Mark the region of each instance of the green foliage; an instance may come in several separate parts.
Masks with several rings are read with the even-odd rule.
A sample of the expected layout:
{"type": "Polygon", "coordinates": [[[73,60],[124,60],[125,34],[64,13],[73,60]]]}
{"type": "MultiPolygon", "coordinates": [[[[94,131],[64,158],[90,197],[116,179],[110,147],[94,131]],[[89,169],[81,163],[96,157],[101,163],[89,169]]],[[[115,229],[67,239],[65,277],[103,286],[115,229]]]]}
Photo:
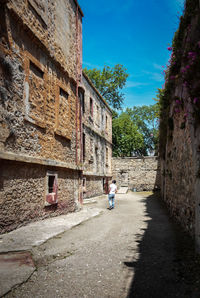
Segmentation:
{"type": "Polygon", "coordinates": [[[132,121],[130,116],[125,112],[113,119],[113,156],[118,156],[125,157],[123,156],[129,157],[133,155],[134,154],[140,154],[142,149],[144,145],[144,141],[143,136],[139,133],[138,128],[132,121]]]}
{"type": "Polygon", "coordinates": [[[97,68],[91,69],[89,69],[85,68],[84,71],[98,90],[100,93],[105,99],[110,106],[115,109],[121,109],[124,99],[124,95],[119,91],[125,86],[128,75],[126,72],[126,68],[123,67],[123,65],[118,64],[113,67],[105,66],[104,66],[103,70],[95,69],[97,68]]]}
{"type": "Polygon", "coordinates": [[[140,107],[127,108],[126,112],[129,114],[133,123],[137,125],[139,133],[143,136],[144,140],[143,152],[141,153],[146,156],[149,152],[153,151],[157,151],[158,136],[158,128],[159,108],[159,104],[154,104],[156,105],[152,105],[148,106],[144,105],[140,107]]]}
{"type": "Polygon", "coordinates": [[[143,106],[139,107],[127,108],[125,112],[121,113],[117,118],[116,114],[113,114],[113,156],[125,156],[142,155],[146,156],[151,151],[157,150],[158,130],[158,117],[157,119],[158,111],[158,105],[152,105],[150,106],[143,106]]]}

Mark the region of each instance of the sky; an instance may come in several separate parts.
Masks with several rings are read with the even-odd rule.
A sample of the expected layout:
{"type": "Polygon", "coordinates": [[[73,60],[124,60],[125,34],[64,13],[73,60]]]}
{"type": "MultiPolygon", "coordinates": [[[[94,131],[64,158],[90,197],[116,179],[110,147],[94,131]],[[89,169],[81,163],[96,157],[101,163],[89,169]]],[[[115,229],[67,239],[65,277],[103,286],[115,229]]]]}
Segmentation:
{"type": "Polygon", "coordinates": [[[157,88],[161,88],[164,82],[164,77],[162,73],[168,62],[170,53],[167,49],[172,43],[173,36],[179,25],[179,19],[182,13],[184,5],[184,0],[103,0],[99,1],[91,0],[79,0],[80,6],[84,14],[83,21],[83,67],[90,69],[96,68],[101,69],[106,65],[112,67],[117,64],[121,64],[126,68],[129,75],[126,86],[122,91],[125,96],[123,108],[137,106],[154,104],[156,95],[157,88]]]}

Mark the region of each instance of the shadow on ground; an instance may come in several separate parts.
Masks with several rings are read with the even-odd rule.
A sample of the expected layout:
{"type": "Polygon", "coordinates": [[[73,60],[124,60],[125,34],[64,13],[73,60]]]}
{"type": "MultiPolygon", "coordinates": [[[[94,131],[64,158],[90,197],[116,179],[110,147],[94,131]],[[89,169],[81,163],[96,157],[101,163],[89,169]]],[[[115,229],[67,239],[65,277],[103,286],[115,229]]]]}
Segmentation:
{"type": "Polygon", "coordinates": [[[134,270],[134,277],[131,283],[128,296],[126,297],[155,298],[175,297],[200,298],[200,260],[199,256],[195,254],[194,241],[170,218],[164,203],[160,200],[158,192],[143,199],[146,205],[147,227],[141,240],[141,235],[137,235],[139,257],[137,261],[123,263],[131,270],[134,270]]]}

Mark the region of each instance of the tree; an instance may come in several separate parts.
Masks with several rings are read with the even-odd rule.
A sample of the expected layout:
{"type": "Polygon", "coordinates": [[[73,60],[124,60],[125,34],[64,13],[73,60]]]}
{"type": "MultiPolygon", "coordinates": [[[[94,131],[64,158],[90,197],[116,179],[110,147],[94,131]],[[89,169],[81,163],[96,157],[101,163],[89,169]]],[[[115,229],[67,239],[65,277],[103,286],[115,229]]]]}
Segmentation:
{"type": "Polygon", "coordinates": [[[144,141],[143,155],[146,155],[153,151],[157,151],[158,135],[158,121],[159,107],[156,103],[155,105],[151,105],[147,106],[145,105],[138,107],[128,108],[127,107],[126,112],[130,117],[134,124],[138,126],[138,131],[143,135],[144,141]]]}
{"type": "Polygon", "coordinates": [[[138,131],[138,127],[134,124],[129,115],[125,112],[123,112],[117,117],[115,113],[113,119],[113,156],[127,156],[140,155],[141,151],[144,146],[144,140],[142,134],[138,131]]]}
{"type": "Polygon", "coordinates": [[[123,65],[118,64],[113,67],[105,66],[104,66],[103,70],[95,69],[97,68],[91,69],[84,68],[84,71],[103,97],[104,97],[108,104],[114,109],[121,109],[124,99],[124,94],[120,92],[123,87],[125,86],[128,75],[126,72],[126,68],[123,67],[123,65]]]}
{"type": "Polygon", "coordinates": [[[158,105],[154,104],[156,105],[138,107],[134,106],[133,108],[127,108],[125,112],[124,112],[119,115],[115,112],[113,112],[113,156],[126,156],[141,155],[145,156],[154,151],[157,152],[158,134],[158,105]]]}

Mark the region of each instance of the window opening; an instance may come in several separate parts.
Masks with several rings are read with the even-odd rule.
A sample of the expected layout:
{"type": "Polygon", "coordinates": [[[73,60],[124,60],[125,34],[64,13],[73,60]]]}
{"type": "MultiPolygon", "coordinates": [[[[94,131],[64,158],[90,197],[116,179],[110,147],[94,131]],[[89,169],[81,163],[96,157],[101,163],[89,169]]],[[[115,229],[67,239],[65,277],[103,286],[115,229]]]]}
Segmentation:
{"type": "Polygon", "coordinates": [[[54,183],[55,177],[56,176],[50,175],[52,176],[48,176],[48,192],[51,193],[53,192],[54,183]]]}
{"type": "Polygon", "coordinates": [[[106,148],[106,166],[108,166],[108,148],[106,148]]]}
{"type": "Polygon", "coordinates": [[[81,89],[79,89],[79,97],[80,103],[82,107],[82,112],[85,113],[85,104],[84,91],[81,89]]]}
{"type": "Polygon", "coordinates": [[[106,130],[108,127],[108,117],[106,115],[106,130]]]}
{"type": "Polygon", "coordinates": [[[85,161],[86,154],[85,141],[85,134],[84,132],[82,138],[83,136],[83,141],[82,139],[83,143],[83,161],[85,161]]]}
{"type": "Polygon", "coordinates": [[[56,173],[51,172],[47,172],[47,180],[46,193],[46,197],[45,206],[48,206],[53,204],[57,204],[58,202],[58,182],[57,177],[58,177],[56,173]]]}
{"type": "Polygon", "coordinates": [[[94,99],[90,98],[90,115],[93,116],[93,100],[94,99]]]}
{"type": "Polygon", "coordinates": [[[30,69],[34,74],[35,75],[40,78],[43,79],[44,75],[44,72],[31,61],[30,62],[30,69]]]}
{"type": "Polygon", "coordinates": [[[65,90],[60,87],[60,96],[64,97],[67,101],[69,96],[69,95],[65,90]]]}

